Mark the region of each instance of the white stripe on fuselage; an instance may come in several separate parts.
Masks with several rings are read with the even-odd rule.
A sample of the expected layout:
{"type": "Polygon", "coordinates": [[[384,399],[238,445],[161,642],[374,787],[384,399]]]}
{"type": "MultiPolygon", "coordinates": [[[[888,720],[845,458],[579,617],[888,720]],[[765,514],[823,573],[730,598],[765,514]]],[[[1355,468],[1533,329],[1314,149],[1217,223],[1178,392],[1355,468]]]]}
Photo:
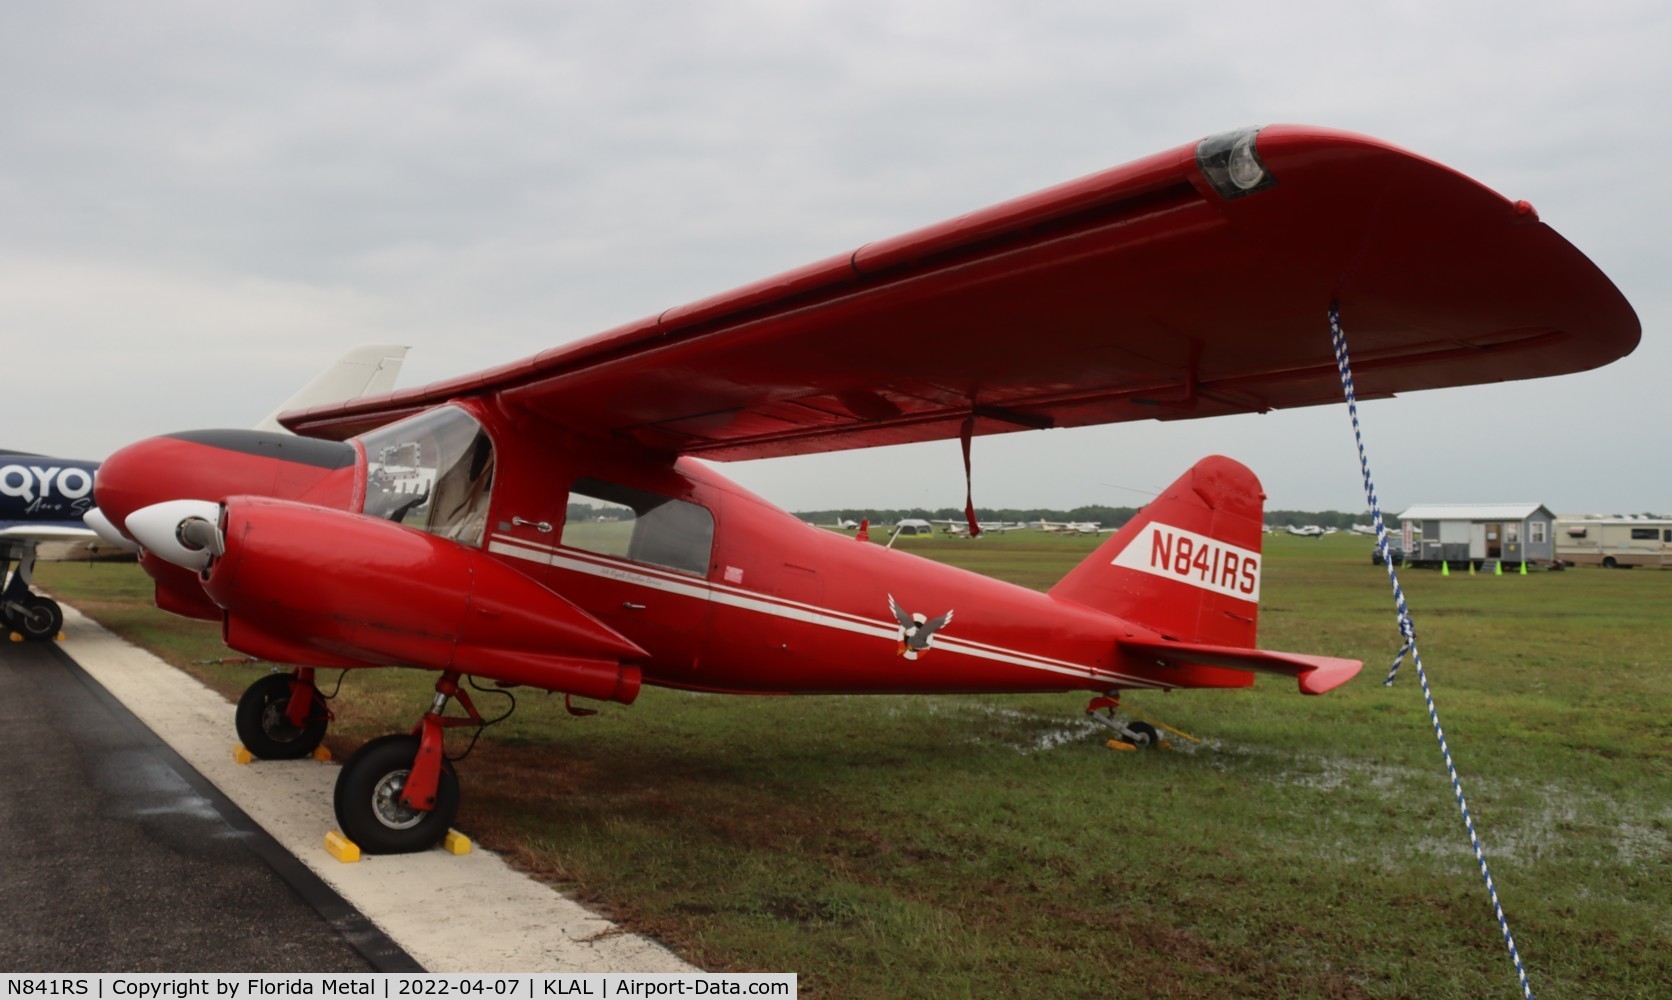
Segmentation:
{"type": "MultiPolygon", "coordinates": [[[[492,553],[753,612],[884,639],[897,639],[899,632],[895,624],[724,585],[577,550],[556,548],[496,534],[487,547],[492,553]]],[[[1112,671],[959,638],[936,635],[934,650],[1074,677],[1086,677],[1123,686],[1165,688],[1169,685],[1112,671]]]]}

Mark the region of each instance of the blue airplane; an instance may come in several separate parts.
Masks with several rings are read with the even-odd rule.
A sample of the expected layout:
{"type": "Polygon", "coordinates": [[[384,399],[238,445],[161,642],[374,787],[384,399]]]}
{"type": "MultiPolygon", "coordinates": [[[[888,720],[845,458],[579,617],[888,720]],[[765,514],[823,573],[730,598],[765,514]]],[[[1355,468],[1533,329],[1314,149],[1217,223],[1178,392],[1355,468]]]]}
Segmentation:
{"type": "Polygon", "coordinates": [[[0,578],[6,581],[0,591],[0,623],[31,640],[51,639],[60,631],[64,613],[54,601],[29,589],[39,543],[69,541],[114,548],[83,522],[83,515],[94,506],[93,491],[96,462],[57,459],[25,452],[0,452],[0,578]]]}

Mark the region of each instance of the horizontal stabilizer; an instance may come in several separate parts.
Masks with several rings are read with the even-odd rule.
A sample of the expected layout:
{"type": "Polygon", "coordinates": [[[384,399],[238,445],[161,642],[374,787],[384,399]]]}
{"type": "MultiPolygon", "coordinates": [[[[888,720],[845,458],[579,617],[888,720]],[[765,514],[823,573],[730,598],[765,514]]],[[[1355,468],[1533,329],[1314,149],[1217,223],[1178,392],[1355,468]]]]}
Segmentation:
{"type": "Polygon", "coordinates": [[[1361,670],[1361,661],[1330,657],[1166,640],[1120,639],[1119,644],[1124,652],[1155,657],[1171,665],[1195,664],[1293,676],[1297,678],[1300,692],[1304,694],[1322,694],[1348,681],[1361,670]]]}

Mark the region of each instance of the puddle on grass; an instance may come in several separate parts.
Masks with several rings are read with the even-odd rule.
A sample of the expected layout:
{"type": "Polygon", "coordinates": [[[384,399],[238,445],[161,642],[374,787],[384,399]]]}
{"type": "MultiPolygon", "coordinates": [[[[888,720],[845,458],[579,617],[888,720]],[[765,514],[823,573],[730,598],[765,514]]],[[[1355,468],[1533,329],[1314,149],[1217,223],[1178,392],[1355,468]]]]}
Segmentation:
{"type": "MultiPolygon", "coordinates": [[[[1004,746],[1022,755],[1030,755],[1068,747],[1099,746],[1117,735],[1110,728],[1084,715],[1076,716],[1069,714],[1059,717],[984,703],[932,701],[919,708],[928,714],[936,716],[968,717],[975,716],[1007,723],[1016,732],[1008,738],[1004,735],[973,734],[968,737],[968,742],[1004,746]]],[[[1162,732],[1163,749],[1186,753],[1217,749],[1221,745],[1215,740],[1190,741],[1162,732]]]]}
{"type": "MultiPolygon", "coordinates": [[[[1317,792],[1321,807],[1358,813],[1364,801],[1436,806],[1437,821],[1423,821],[1415,831],[1408,820],[1390,821],[1412,835],[1363,836],[1363,831],[1313,843],[1313,849],[1338,859],[1394,870],[1414,864],[1451,866],[1461,873],[1479,872],[1444,768],[1391,765],[1342,755],[1299,755],[1287,750],[1208,739],[1196,744],[1164,733],[1170,751],[1191,754],[1206,753],[1202,761],[1216,771],[1241,773],[1251,779],[1317,792]]],[[[1634,867],[1672,859],[1672,839],[1667,830],[1672,811],[1656,816],[1593,791],[1515,779],[1484,780],[1469,780],[1467,792],[1494,800],[1492,816],[1483,822],[1478,807],[1471,807],[1489,861],[1552,862],[1634,867]]],[[[1024,756],[1072,748],[1076,753],[1098,749],[1113,733],[1090,718],[1065,713],[1061,716],[979,702],[935,700],[916,703],[910,711],[966,723],[980,719],[988,724],[967,736],[970,743],[1004,747],[1024,756]]]]}
{"type": "MultiPolygon", "coordinates": [[[[1471,814],[1488,861],[1636,867],[1672,859],[1672,841],[1663,822],[1640,807],[1587,789],[1529,780],[1473,778],[1466,783],[1465,793],[1474,796],[1471,814]],[[1491,813],[1484,818],[1480,805],[1491,799],[1491,813]]],[[[1319,792],[1326,802],[1357,794],[1381,801],[1444,806],[1433,814],[1444,819],[1437,824],[1424,822],[1419,835],[1336,840],[1328,850],[1333,856],[1359,863],[1396,867],[1418,859],[1452,864],[1462,871],[1479,869],[1445,769],[1385,765],[1372,761],[1332,756],[1292,757],[1292,765],[1271,776],[1273,781],[1319,792]]],[[[1230,769],[1278,754],[1274,750],[1238,748],[1214,764],[1230,769]]],[[[1397,825],[1410,830],[1411,821],[1399,820],[1397,825]]]]}

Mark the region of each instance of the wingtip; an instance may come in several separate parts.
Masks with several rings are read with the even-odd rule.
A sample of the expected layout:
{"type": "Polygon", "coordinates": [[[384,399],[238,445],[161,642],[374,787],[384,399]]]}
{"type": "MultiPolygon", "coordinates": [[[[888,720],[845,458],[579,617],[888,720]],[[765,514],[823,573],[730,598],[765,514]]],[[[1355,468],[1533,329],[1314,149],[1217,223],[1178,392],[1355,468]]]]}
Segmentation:
{"type": "Polygon", "coordinates": [[[1320,695],[1342,685],[1358,674],[1362,668],[1361,661],[1319,657],[1320,665],[1312,669],[1299,674],[1297,680],[1300,692],[1307,695],[1320,695]]]}

